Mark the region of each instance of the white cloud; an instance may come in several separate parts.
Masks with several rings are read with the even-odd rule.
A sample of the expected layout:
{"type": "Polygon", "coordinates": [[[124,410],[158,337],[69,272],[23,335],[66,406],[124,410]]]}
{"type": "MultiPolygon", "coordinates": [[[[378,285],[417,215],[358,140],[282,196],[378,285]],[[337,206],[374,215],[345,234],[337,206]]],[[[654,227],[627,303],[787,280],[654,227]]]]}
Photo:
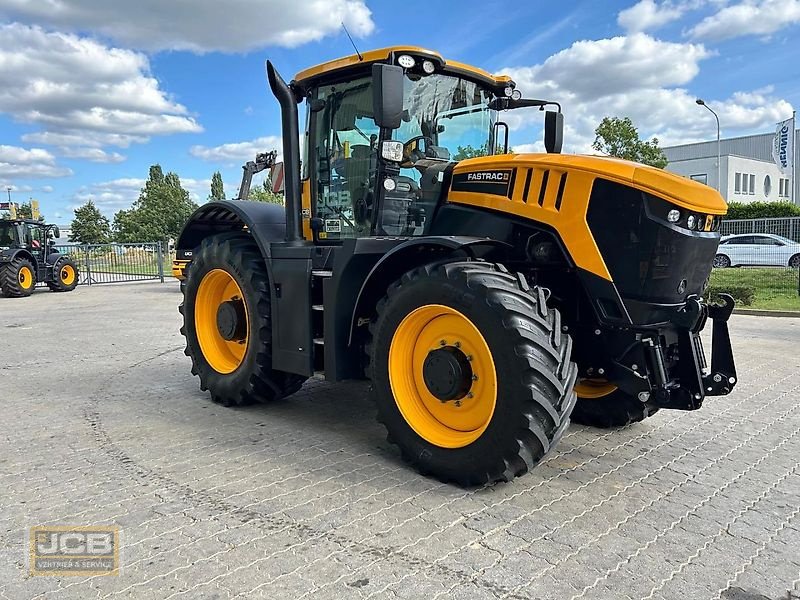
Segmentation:
{"type": "Polygon", "coordinates": [[[641,0],[636,4],[618,13],[617,21],[620,26],[629,32],[642,32],[657,29],[682,17],[688,7],[686,2],[675,3],[667,1],[657,2],[653,0],[641,0]]]}
{"type": "Polygon", "coordinates": [[[114,152],[109,153],[99,148],[87,148],[59,147],[59,154],[65,157],[75,159],[82,159],[98,163],[119,163],[125,161],[126,157],[120,153],[114,152]]]}
{"type": "Polygon", "coordinates": [[[44,185],[46,186],[42,186],[39,188],[41,192],[46,193],[51,193],[54,191],[54,187],[49,185],[44,185]]]}
{"type": "MultiPolygon", "coordinates": [[[[641,33],[620,38],[577,42],[567,49],[552,56],[539,65],[504,69],[517,83],[524,96],[557,100],[562,103],[565,115],[565,151],[590,152],[595,129],[604,116],[629,116],[645,139],[656,135],[663,145],[708,139],[716,134],[714,118],[695,104],[695,96],[686,88],[700,72],[700,62],[711,54],[701,45],[664,42],[641,33]]],[[[769,130],[774,122],[792,111],[787,101],[775,97],[771,89],[752,92],[740,92],[723,99],[704,98],[719,113],[724,136],[769,130]]],[[[513,129],[541,125],[542,117],[538,110],[504,112],[503,117],[513,129]]],[[[518,144],[517,136],[512,135],[512,147],[529,147],[518,144]]]]}
{"type": "Polygon", "coordinates": [[[22,185],[14,184],[9,181],[0,179],[0,202],[5,202],[7,199],[7,192],[9,188],[12,193],[29,193],[33,191],[32,187],[28,185],[22,185]]]}
{"type": "Polygon", "coordinates": [[[689,30],[689,34],[692,38],[713,41],[718,41],[747,35],[768,36],[786,27],[800,22],[800,0],[745,0],[736,4],[724,7],[714,14],[706,18],[689,30]]]}
{"type": "Polygon", "coordinates": [[[217,163],[234,164],[240,164],[248,160],[253,160],[256,154],[273,150],[281,151],[281,138],[277,136],[264,136],[249,141],[228,143],[212,147],[197,145],[190,147],[190,154],[205,161],[217,163]]]}
{"type": "MultiPolygon", "coordinates": [[[[123,209],[128,209],[138,198],[147,180],[140,178],[119,178],[110,181],[100,182],[81,187],[73,196],[69,209],[73,210],[91,200],[102,212],[110,217],[116,212],[123,209]]],[[[197,203],[201,203],[205,201],[210,191],[211,179],[180,178],[182,187],[188,191],[191,199],[197,203]]]]}
{"type": "Polygon", "coordinates": [[[72,174],[71,170],[57,165],[55,158],[49,151],[38,148],[27,149],[15,146],[0,145],[0,177],[12,179],[52,178],[68,176],[72,174]]]}
{"type": "MultiPolygon", "coordinates": [[[[202,128],[181,104],[170,98],[150,72],[149,61],[145,55],[128,50],[106,46],[94,40],[69,34],[44,32],[41,28],[15,24],[0,25],[0,113],[7,113],[17,121],[40,126],[44,130],[25,134],[22,139],[27,143],[52,144],[68,148],[75,157],[83,154],[92,161],[102,156],[85,148],[100,148],[106,145],[126,146],[147,141],[151,136],[200,132],[202,128]]],[[[110,154],[112,162],[121,155],[110,154]]]]}
{"type": "Polygon", "coordinates": [[[369,34],[375,29],[370,12],[363,0],[271,0],[267,2],[255,2],[251,0],[197,0],[187,1],[139,0],[132,2],[111,2],[107,0],[52,0],[40,2],[25,0],[0,0],[0,18],[11,19],[73,31],[95,31],[127,46],[152,51],[171,50],[243,52],[272,45],[293,47],[339,33],[343,21],[351,34],[360,38],[369,34]]]}

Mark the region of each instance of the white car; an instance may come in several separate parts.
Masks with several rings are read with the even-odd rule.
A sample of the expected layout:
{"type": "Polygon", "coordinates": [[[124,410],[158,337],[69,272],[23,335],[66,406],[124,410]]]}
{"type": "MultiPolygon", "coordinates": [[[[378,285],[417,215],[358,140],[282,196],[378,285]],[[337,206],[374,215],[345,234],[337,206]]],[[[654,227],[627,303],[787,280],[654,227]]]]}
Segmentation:
{"type": "Polygon", "coordinates": [[[779,235],[771,234],[738,234],[736,235],[723,236],[712,265],[717,268],[725,268],[733,266],[778,266],[800,268],[800,243],[779,235]]]}

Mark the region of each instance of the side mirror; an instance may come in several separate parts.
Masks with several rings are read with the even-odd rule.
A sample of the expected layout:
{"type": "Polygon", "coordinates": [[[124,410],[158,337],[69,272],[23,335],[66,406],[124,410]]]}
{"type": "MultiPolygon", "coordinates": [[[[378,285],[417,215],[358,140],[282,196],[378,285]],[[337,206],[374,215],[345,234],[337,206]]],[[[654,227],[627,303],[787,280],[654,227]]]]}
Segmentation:
{"type": "Polygon", "coordinates": [[[54,226],[52,230],[55,238],[60,238],[60,229],[56,226],[54,226]]]}
{"type": "Polygon", "coordinates": [[[403,95],[404,71],[402,67],[396,65],[382,64],[374,64],[372,68],[373,84],[373,104],[374,120],[379,127],[393,129],[400,127],[403,114],[403,95]]]}
{"type": "Polygon", "coordinates": [[[545,111],[544,143],[547,153],[560,153],[562,148],[563,138],[563,112],[545,111]]]}

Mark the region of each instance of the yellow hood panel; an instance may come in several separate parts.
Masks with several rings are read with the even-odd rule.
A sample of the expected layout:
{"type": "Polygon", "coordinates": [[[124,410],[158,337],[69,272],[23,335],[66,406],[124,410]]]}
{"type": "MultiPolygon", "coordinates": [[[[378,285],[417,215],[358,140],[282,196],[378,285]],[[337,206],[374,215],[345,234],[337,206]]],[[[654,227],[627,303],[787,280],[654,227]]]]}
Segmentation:
{"type": "Polygon", "coordinates": [[[710,214],[722,215],[727,212],[727,205],[721,195],[712,188],[689,179],[666,171],[638,163],[610,157],[583,155],[553,154],[520,154],[516,155],[499,155],[467,160],[458,164],[455,171],[470,170],[477,168],[495,168],[500,166],[553,168],[565,170],[577,170],[597,175],[629,185],[665,199],[684,208],[710,214]]]}

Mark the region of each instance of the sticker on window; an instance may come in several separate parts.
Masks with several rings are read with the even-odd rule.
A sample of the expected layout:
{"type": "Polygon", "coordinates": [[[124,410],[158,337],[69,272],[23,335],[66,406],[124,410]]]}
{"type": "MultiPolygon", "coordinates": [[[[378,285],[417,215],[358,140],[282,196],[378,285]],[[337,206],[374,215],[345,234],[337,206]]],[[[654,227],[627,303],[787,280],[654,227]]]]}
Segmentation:
{"type": "Polygon", "coordinates": [[[338,219],[325,219],[325,231],[328,233],[341,233],[341,221],[338,219]]]}

